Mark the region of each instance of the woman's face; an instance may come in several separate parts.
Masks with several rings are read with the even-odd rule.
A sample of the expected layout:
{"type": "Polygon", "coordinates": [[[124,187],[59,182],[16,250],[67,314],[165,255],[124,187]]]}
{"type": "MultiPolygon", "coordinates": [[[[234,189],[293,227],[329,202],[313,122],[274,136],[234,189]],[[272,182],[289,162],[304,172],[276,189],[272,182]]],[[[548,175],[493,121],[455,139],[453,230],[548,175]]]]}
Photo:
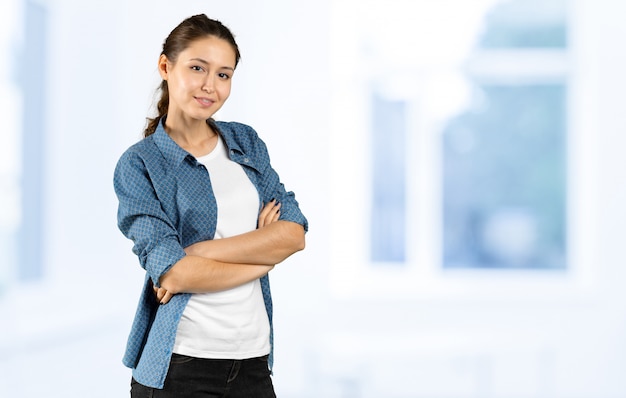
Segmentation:
{"type": "Polygon", "coordinates": [[[213,116],[222,106],[230,94],[231,82],[235,67],[235,53],[228,41],[212,36],[207,37],[193,41],[190,46],[180,53],[175,63],[170,62],[164,54],[159,58],[159,71],[162,78],[168,82],[169,98],[168,120],[175,118],[205,120],[213,116]]]}

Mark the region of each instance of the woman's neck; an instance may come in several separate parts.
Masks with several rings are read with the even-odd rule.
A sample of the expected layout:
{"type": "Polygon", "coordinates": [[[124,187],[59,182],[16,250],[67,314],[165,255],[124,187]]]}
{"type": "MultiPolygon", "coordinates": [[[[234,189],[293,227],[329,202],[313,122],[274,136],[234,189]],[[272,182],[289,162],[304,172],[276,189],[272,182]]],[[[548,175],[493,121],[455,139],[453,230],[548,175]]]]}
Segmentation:
{"type": "Polygon", "coordinates": [[[169,115],[165,122],[165,130],[172,139],[182,148],[196,157],[202,156],[208,154],[215,148],[216,142],[217,132],[213,130],[207,122],[203,120],[185,120],[176,118],[172,120],[169,115]]]}

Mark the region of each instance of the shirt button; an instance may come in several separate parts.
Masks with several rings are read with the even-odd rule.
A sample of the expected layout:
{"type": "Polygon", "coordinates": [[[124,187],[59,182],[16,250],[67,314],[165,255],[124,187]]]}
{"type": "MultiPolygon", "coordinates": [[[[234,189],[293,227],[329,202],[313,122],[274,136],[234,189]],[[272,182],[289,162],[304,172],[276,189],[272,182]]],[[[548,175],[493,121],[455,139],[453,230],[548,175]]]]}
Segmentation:
{"type": "Polygon", "coordinates": [[[247,163],[249,163],[249,158],[244,158],[244,162],[247,163]]]}

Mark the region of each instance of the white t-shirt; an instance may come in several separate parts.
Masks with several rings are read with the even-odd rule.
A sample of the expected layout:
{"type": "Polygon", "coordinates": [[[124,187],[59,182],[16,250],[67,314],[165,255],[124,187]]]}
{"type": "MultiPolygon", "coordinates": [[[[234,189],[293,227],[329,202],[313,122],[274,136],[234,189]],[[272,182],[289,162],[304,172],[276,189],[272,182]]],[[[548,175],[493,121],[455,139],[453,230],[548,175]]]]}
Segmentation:
{"type": "MultiPolygon", "coordinates": [[[[202,358],[221,359],[243,359],[267,355],[270,351],[269,333],[270,328],[259,279],[226,291],[214,293],[193,294],[188,302],[178,326],[173,352],[184,355],[202,358]]],[[[218,212],[215,239],[225,238],[254,230],[257,225],[259,202],[258,192],[240,165],[230,160],[227,155],[227,149],[218,134],[218,142],[215,149],[209,154],[196,159],[207,168],[216,200],[218,212]]]]}

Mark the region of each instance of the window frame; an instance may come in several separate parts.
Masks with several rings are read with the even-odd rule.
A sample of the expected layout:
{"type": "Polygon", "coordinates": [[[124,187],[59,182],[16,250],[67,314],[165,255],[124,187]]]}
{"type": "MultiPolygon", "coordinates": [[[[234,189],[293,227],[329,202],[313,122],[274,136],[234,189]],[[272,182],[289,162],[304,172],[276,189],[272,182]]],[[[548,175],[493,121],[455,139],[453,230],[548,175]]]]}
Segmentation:
{"type": "Polygon", "coordinates": [[[571,41],[566,49],[492,49],[480,51],[465,64],[465,69],[476,75],[509,82],[514,77],[519,83],[561,80],[565,82],[567,95],[566,103],[567,211],[566,251],[567,265],[565,270],[525,269],[444,269],[442,262],[441,178],[440,120],[427,117],[427,94],[408,93],[406,98],[409,108],[407,148],[407,198],[407,205],[406,262],[402,267],[395,264],[371,263],[367,246],[370,235],[367,217],[371,211],[371,146],[367,114],[374,110],[368,109],[369,87],[384,75],[388,86],[397,87],[407,82],[426,91],[428,75],[413,74],[409,68],[379,71],[371,59],[364,59],[359,50],[362,45],[359,15],[353,12],[350,1],[334,2],[331,29],[331,72],[333,92],[331,103],[331,226],[331,252],[330,281],[331,294],[336,298],[355,299],[445,299],[482,300],[495,298],[509,300],[561,300],[598,293],[591,261],[594,250],[594,210],[596,201],[593,186],[595,172],[593,142],[586,127],[585,112],[578,112],[583,106],[584,98],[578,72],[571,62],[576,56],[576,43],[571,41]],[[493,63],[494,58],[506,61],[493,63]]]}

